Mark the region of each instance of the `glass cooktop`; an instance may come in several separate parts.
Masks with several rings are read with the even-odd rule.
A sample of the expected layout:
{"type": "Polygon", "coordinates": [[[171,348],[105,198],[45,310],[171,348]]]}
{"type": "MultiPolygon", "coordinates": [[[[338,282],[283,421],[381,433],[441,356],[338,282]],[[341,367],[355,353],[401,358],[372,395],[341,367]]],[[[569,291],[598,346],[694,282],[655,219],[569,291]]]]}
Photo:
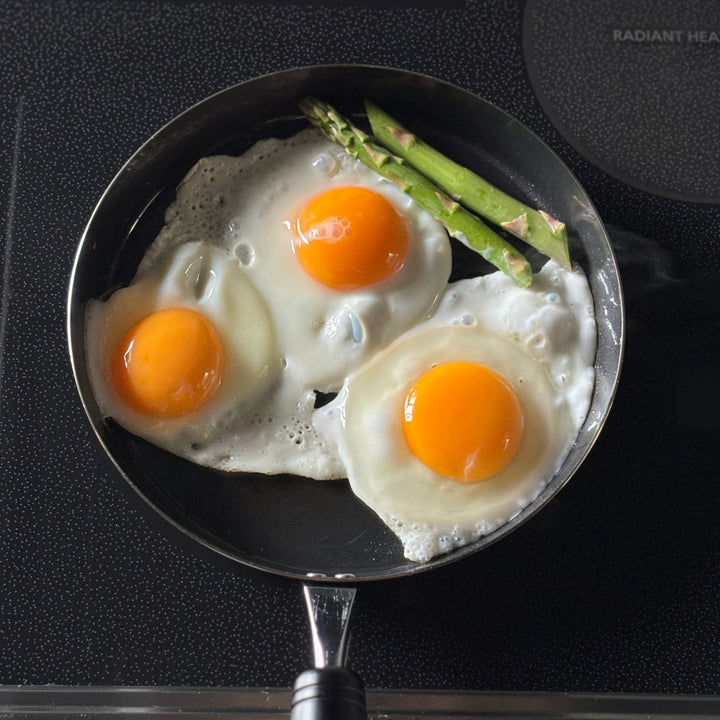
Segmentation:
{"type": "MultiPolygon", "coordinates": [[[[620,267],[627,303],[627,352],[615,405],[598,443],[571,482],[540,514],[485,551],[429,574],[361,585],[353,612],[349,661],[388,717],[398,712],[394,690],[411,691],[412,709],[438,695],[425,709],[449,707],[460,717],[475,717],[464,692],[494,716],[587,717],[592,707],[618,718],[623,713],[609,695],[644,696],[627,706],[643,717],[661,717],[668,705],[643,705],[646,694],[677,699],[720,695],[720,574],[720,490],[718,484],[720,281],[716,114],[718,5],[712,2],[610,2],[471,0],[444,2],[157,0],[0,0],[0,210],[0,581],[0,714],[103,714],[124,703],[132,714],[167,708],[213,712],[222,688],[250,688],[250,709],[260,696],[282,713],[292,681],[311,661],[308,625],[298,583],[231,564],[194,546],[142,507],[98,446],[76,394],[68,357],[65,323],[66,296],[75,249],[94,206],[119,168],[148,137],[180,112],[220,89],[268,72],[306,65],[352,63],[397,67],[451,81],[510,112],[553,148],[583,184],[607,226],[620,267]],[[69,689],[100,687],[87,696],[69,689]],[[151,688],[171,688],[159,700],[151,688]],[[574,693],[588,702],[573,706],[574,693]]],[[[701,705],[683,705],[677,716],[708,711],[701,705]]]]}

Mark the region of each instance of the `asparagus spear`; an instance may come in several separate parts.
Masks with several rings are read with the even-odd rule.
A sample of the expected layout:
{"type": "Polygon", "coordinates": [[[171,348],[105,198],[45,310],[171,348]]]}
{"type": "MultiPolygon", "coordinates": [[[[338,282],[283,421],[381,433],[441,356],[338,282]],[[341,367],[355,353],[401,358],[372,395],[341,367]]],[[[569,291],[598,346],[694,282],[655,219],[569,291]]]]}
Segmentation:
{"type": "Polygon", "coordinates": [[[370,101],[366,101],[365,105],[372,131],[377,141],[413,165],[422,173],[446,191],[455,199],[491,222],[502,227],[509,232],[569,269],[571,265],[567,243],[567,232],[565,224],[556,220],[546,213],[531,208],[503,192],[484,179],[440,153],[402,125],[395,119],[370,101]]]}
{"type": "Polygon", "coordinates": [[[449,233],[460,240],[464,240],[484,258],[511,277],[520,287],[528,287],[532,281],[532,269],[524,256],[475,216],[445,194],[410,165],[373,142],[367,134],[354,126],[330,105],[314,98],[304,98],[298,105],[313,125],[317,126],[328,138],[342,145],[348,153],[397,185],[446,227],[449,233]]]}

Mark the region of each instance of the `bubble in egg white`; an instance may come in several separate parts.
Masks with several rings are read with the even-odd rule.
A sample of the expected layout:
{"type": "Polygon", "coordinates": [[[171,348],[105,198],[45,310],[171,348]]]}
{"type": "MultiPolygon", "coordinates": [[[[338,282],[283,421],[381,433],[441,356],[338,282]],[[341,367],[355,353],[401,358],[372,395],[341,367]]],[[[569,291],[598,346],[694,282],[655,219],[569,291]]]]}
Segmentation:
{"type": "Polygon", "coordinates": [[[255,254],[252,246],[246,243],[238,243],[233,250],[235,255],[243,266],[251,266],[254,260],[255,254]]]}

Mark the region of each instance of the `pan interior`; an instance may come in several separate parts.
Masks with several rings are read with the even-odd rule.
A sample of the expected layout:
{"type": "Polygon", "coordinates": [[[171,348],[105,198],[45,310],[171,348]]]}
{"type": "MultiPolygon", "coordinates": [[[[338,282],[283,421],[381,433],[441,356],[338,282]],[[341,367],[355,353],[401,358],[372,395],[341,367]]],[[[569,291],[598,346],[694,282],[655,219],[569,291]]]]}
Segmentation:
{"type": "MultiPolygon", "coordinates": [[[[95,208],[78,249],[69,295],[68,326],[71,358],[81,399],[99,440],[127,482],[163,518],[200,543],[240,563],[294,578],[325,577],[335,582],[363,580],[406,575],[459,559],[502,537],[540,507],[569,479],[592,445],[610,408],[621,362],[623,335],[622,296],[616,266],[604,228],[582,188],[560,160],[535,136],[502,111],[466,91],[433,78],[397,70],[363,66],[322,66],[275,73],[229,88],[187,110],[149,139],[119,172],[95,208]],[[425,138],[505,190],[565,220],[570,228],[571,252],[588,273],[598,315],[597,385],[589,416],[569,457],[538,499],[495,533],[421,566],[405,559],[395,535],[367,508],[355,499],[346,482],[319,482],[300,477],[225,473],[201,468],[154,447],[100,416],[89,384],[84,351],[84,317],[87,301],[105,296],[131,279],[142,255],[163,224],[164,211],[173,199],[175,186],[200,157],[219,153],[240,154],[260,138],[289,136],[306,126],[297,109],[297,100],[311,94],[327,100],[362,123],[362,100],[368,97],[412,125],[425,138]]],[[[453,279],[489,271],[477,256],[461,247],[455,249],[453,279]]]]}

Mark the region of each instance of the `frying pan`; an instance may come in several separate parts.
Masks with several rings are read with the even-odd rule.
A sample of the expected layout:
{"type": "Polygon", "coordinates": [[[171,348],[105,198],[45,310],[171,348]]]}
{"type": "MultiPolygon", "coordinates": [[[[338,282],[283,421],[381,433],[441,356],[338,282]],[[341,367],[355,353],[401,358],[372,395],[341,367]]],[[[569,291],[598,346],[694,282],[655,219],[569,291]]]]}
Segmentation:
{"type": "MultiPolygon", "coordinates": [[[[92,428],[123,478],[149,506],[188,537],[229,559],[260,570],[319,584],[345,585],[409,575],[457,561],[504,537],[548,502],[572,476],[596,440],[612,404],[621,365],[624,339],[624,312],[620,280],[608,236],[587,194],[561,160],[538,138],[511,116],[471,93],[443,81],[420,74],[373,66],[330,65],[299,68],[266,75],[228,88],[191,107],[154,134],[122,167],[99,201],[87,225],[76,254],[68,298],[69,350],[77,387],[92,428]],[[308,125],[298,109],[298,100],[308,94],[325,99],[362,124],[363,99],[368,97],[410,126],[425,139],[513,195],[564,220],[569,230],[571,255],[587,272],[596,308],[597,328],[596,384],[588,416],[569,455],[535,501],[498,529],[467,546],[419,565],[405,559],[399,542],[387,527],[351,493],[346,482],[320,482],[287,476],[237,475],[201,468],[167,453],[128,433],[99,412],[89,383],[84,344],[86,303],[106,296],[132,279],[142,254],[162,226],[164,212],[174,197],[174,188],[200,157],[219,153],[240,154],[258,140],[270,136],[287,137],[308,125]]],[[[490,269],[479,257],[459,247],[454,249],[453,279],[485,273],[490,269]]],[[[527,251],[533,264],[541,260],[527,251]]]]}

